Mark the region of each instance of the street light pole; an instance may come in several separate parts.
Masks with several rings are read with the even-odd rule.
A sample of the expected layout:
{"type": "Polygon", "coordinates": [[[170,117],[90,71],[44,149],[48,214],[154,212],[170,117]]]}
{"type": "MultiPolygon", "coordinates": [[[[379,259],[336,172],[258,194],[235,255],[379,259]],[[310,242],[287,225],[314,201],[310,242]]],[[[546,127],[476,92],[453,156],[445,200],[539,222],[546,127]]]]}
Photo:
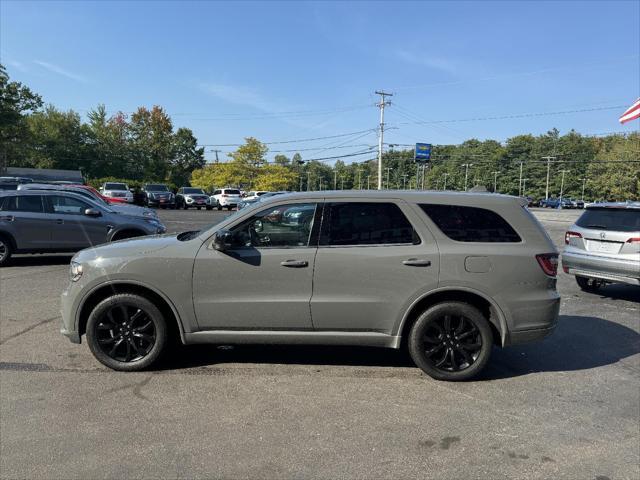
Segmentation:
{"type": "Polygon", "coordinates": [[[522,196],[522,185],[523,167],[523,161],[521,161],[520,163],[520,167],[519,184],[519,192],[518,196],[522,196]]]}
{"type": "Polygon", "coordinates": [[[523,179],[522,196],[525,196],[526,194],[526,181],[529,179],[525,178],[523,179]]]}
{"type": "Polygon", "coordinates": [[[403,190],[407,189],[406,188],[406,184],[407,174],[404,174],[402,175],[403,179],[403,190]]]}
{"type": "Polygon", "coordinates": [[[562,201],[563,195],[564,184],[565,174],[566,173],[570,172],[570,170],[561,170],[562,176],[561,182],[560,199],[560,206],[562,201]]]}
{"type": "Polygon", "coordinates": [[[468,174],[468,170],[470,166],[473,166],[473,164],[472,164],[469,163],[461,165],[465,167],[465,176],[464,187],[464,191],[467,191],[468,174]]]}
{"type": "Polygon", "coordinates": [[[582,190],[582,194],[581,199],[583,203],[584,201],[584,195],[585,187],[587,179],[585,176],[584,178],[580,179],[583,181],[582,190]]]}
{"type": "Polygon", "coordinates": [[[377,105],[380,109],[380,119],[379,134],[378,157],[378,190],[382,190],[382,162],[383,146],[384,124],[384,108],[392,103],[389,101],[385,101],[385,96],[393,96],[392,94],[381,91],[376,91],[375,93],[380,96],[381,100],[377,105]]]}
{"type": "Polygon", "coordinates": [[[387,189],[390,189],[389,176],[391,168],[392,167],[387,167],[386,170],[387,174],[386,177],[386,181],[387,189]]]}
{"type": "Polygon", "coordinates": [[[307,172],[307,191],[311,190],[310,189],[310,172],[307,172]]]}
{"type": "Polygon", "coordinates": [[[548,160],[547,161],[546,185],[545,195],[545,199],[549,199],[549,190],[550,170],[550,164],[551,160],[555,160],[557,158],[554,156],[545,156],[540,158],[548,160]]]}
{"type": "Polygon", "coordinates": [[[359,169],[357,170],[358,174],[358,189],[361,190],[362,190],[361,175],[361,169],[359,169]]]}
{"type": "Polygon", "coordinates": [[[443,175],[444,177],[443,187],[443,191],[446,190],[447,178],[449,175],[450,174],[445,172],[443,175]]]}
{"type": "Polygon", "coordinates": [[[494,177],[494,193],[497,193],[497,176],[499,172],[500,171],[493,171],[494,177]]]}

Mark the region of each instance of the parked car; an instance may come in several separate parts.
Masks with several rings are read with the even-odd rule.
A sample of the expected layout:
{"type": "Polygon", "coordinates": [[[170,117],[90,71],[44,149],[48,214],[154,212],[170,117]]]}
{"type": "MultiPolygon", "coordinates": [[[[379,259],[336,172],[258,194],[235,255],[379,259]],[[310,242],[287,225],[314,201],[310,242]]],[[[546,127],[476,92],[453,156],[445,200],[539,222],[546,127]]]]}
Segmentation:
{"type": "Polygon", "coordinates": [[[276,195],[282,195],[280,194],[291,193],[287,191],[279,191],[277,192],[268,192],[263,194],[263,195],[251,198],[245,198],[240,201],[237,206],[238,210],[242,209],[255,203],[261,201],[263,201],[276,195]]]}
{"type": "Polygon", "coordinates": [[[602,203],[587,206],[585,210],[575,223],[565,235],[565,246],[562,256],[562,265],[565,273],[575,275],[576,281],[581,289],[592,292],[609,283],[620,283],[640,286],[640,204],[618,203],[602,203]]]}
{"type": "Polygon", "coordinates": [[[171,208],[176,208],[175,194],[164,184],[145,184],[142,188],[142,193],[144,197],[143,203],[148,207],[171,208]]]}
{"type": "Polygon", "coordinates": [[[242,195],[244,201],[245,200],[251,200],[256,199],[261,196],[267,193],[271,193],[268,191],[252,191],[248,192],[244,195],[242,195]]]}
{"type": "Polygon", "coordinates": [[[275,196],[240,210],[205,230],[120,242],[80,252],[72,259],[69,284],[62,296],[63,333],[78,344],[84,334],[91,351],[101,363],[116,370],[133,371],[153,366],[174,338],[188,344],[280,343],[346,345],[398,348],[406,345],[415,363],[429,375],[442,380],[466,380],[476,375],[487,365],[494,343],[503,346],[539,340],[554,331],[561,301],[556,289],[557,252],[547,233],[526,208],[522,199],[502,195],[440,192],[321,191],[275,196]],[[310,222],[290,222],[290,212],[312,212],[310,222]]]}
{"type": "Polygon", "coordinates": [[[573,208],[572,202],[566,198],[559,199],[561,198],[548,198],[540,201],[540,206],[544,208],[552,208],[556,209],[561,208],[573,208]]]}
{"type": "Polygon", "coordinates": [[[199,210],[204,207],[208,210],[212,209],[210,198],[202,189],[193,187],[181,187],[178,191],[175,197],[176,207],[179,208],[187,209],[191,207],[195,208],[199,210]]]}
{"type": "Polygon", "coordinates": [[[14,253],[70,252],[112,241],[145,235],[164,233],[166,229],[157,218],[128,215],[116,212],[109,207],[77,193],[65,191],[41,190],[18,190],[10,192],[0,192],[0,265],[4,265],[14,253]]]}
{"type": "Polygon", "coordinates": [[[229,188],[224,188],[222,189],[216,189],[211,196],[211,205],[217,208],[218,210],[222,210],[222,208],[226,208],[229,210],[238,206],[239,203],[243,200],[239,189],[229,188]]]}
{"type": "Polygon", "coordinates": [[[74,193],[81,195],[101,205],[104,205],[118,213],[122,213],[128,215],[138,216],[157,217],[157,213],[150,209],[119,202],[113,202],[106,197],[102,196],[97,190],[90,186],[84,185],[62,184],[39,184],[33,183],[29,184],[18,185],[18,190],[31,190],[60,191],[74,193]]]}
{"type": "Polygon", "coordinates": [[[123,183],[113,182],[105,182],[99,190],[102,195],[106,197],[110,200],[124,202],[129,203],[133,203],[134,201],[133,193],[130,190],[127,184],[123,183]]]}

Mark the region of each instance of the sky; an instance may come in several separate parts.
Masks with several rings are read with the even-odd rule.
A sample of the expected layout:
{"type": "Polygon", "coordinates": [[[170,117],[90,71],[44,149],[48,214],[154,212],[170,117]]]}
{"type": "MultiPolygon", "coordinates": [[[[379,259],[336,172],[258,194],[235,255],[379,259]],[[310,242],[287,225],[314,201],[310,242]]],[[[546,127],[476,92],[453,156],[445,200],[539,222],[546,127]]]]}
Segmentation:
{"type": "Polygon", "coordinates": [[[411,145],[415,143],[458,144],[469,138],[504,140],[517,134],[541,134],[553,128],[590,134],[639,130],[639,119],[620,126],[618,116],[640,96],[640,1],[374,2],[181,2],[161,1],[39,2],[0,0],[0,62],[5,65],[11,78],[24,83],[57,108],[75,110],[84,116],[99,104],[105,104],[109,112],[131,112],[140,106],[162,105],[171,116],[175,127],[191,127],[210,160],[218,149],[222,157],[249,135],[270,143],[270,155],[298,150],[306,159],[355,154],[344,160],[366,160],[376,143],[379,115],[377,89],[394,94],[385,110],[385,143],[411,145]]]}

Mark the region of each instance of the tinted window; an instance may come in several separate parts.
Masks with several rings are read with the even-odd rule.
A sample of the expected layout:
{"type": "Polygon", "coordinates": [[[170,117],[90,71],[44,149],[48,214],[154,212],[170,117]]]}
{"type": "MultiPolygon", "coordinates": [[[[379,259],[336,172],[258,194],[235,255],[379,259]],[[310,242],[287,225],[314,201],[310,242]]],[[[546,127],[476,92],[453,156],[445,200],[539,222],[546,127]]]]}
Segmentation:
{"type": "Polygon", "coordinates": [[[186,194],[204,194],[204,192],[203,190],[198,188],[193,188],[187,187],[183,189],[183,192],[186,194]]]}
{"type": "Polygon", "coordinates": [[[217,195],[221,194],[221,190],[215,190],[213,193],[213,195],[217,195]]]}
{"type": "Polygon", "coordinates": [[[167,186],[166,185],[158,184],[151,184],[146,186],[146,190],[148,191],[155,192],[167,192],[168,190],[167,186]]]}
{"type": "Polygon", "coordinates": [[[45,210],[43,208],[42,197],[38,195],[32,195],[28,196],[18,196],[10,197],[5,205],[5,210],[13,211],[28,212],[41,213],[45,210]]]}
{"type": "Polygon", "coordinates": [[[398,206],[392,203],[369,203],[352,202],[348,203],[329,203],[325,208],[320,245],[368,245],[391,244],[417,244],[420,240],[412,226],[398,206]]]}
{"type": "Polygon", "coordinates": [[[14,183],[4,183],[0,182],[0,190],[17,190],[18,184],[14,183]]]}
{"type": "Polygon", "coordinates": [[[225,192],[225,194],[232,195],[240,195],[240,191],[236,189],[226,189],[225,192]]]}
{"type": "Polygon", "coordinates": [[[577,221],[576,224],[581,227],[586,228],[627,232],[631,232],[640,231],[640,209],[629,209],[607,208],[593,208],[587,209],[577,221]]]}
{"type": "Polygon", "coordinates": [[[463,206],[445,205],[421,204],[422,209],[445,235],[454,240],[462,242],[494,242],[505,243],[520,242],[521,238],[509,224],[499,215],[493,211],[481,208],[463,206]]]}
{"type": "Polygon", "coordinates": [[[120,183],[106,183],[104,187],[105,190],[128,190],[128,188],[126,184],[120,183]]]}
{"type": "Polygon", "coordinates": [[[234,237],[234,244],[238,247],[308,247],[315,216],[316,204],[293,204],[270,207],[259,212],[233,229],[234,237]]]}
{"type": "Polygon", "coordinates": [[[54,213],[59,214],[83,214],[86,209],[90,208],[92,206],[80,200],[71,197],[61,196],[49,196],[49,197],[54,213]]]}

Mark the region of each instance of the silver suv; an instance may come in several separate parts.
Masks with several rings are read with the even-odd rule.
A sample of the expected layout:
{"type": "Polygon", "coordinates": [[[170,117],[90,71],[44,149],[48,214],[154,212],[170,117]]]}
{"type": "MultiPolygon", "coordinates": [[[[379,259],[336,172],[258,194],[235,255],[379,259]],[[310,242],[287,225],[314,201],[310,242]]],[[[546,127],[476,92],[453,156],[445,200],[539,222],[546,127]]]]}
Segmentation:
{"type": "Polygon", "coordinates": [[[163,233],[167,230],[156,217],[136,216],[119,213],[80,194],[65,191],[43,190],[19,190],[21,191],[0,192],[0,266],[4,265],[14,253],[74,252],[90,246],[137,236],[163,233]]]}
{"type": "Polygon", "coordinates": [[[245,208],[204,230],[120,242],[79,252],[71,261],[70,284],[62,296],[63,333],[77,344],[84,333],[95,358],[112,369],[131,371],[148,367],[160,357],[171,338],[179,337],[184,344],[209,343],[219,344],[264,343],[351,345],[396,348],[406,346],[416,364],[435,379],[458,380],[469,379],[484,369],[494,344],[502,346],[542,339],[554,329],[561,301],[556,290],[557,251],[545,231],[518,198],[498,195],[427,192],[351,192],[339,191],[278,195],[245,208]]]}
{"type": "Polygon", "coordinates": [[[588,205],[585,211],[565,235],[565,247],[562,256],[563,272],[575,275],[578,284],[584,291],[595,291],[607,283],[621,283],[635,285],[640,285],[640,203],[605,203],[588,205]]]}

